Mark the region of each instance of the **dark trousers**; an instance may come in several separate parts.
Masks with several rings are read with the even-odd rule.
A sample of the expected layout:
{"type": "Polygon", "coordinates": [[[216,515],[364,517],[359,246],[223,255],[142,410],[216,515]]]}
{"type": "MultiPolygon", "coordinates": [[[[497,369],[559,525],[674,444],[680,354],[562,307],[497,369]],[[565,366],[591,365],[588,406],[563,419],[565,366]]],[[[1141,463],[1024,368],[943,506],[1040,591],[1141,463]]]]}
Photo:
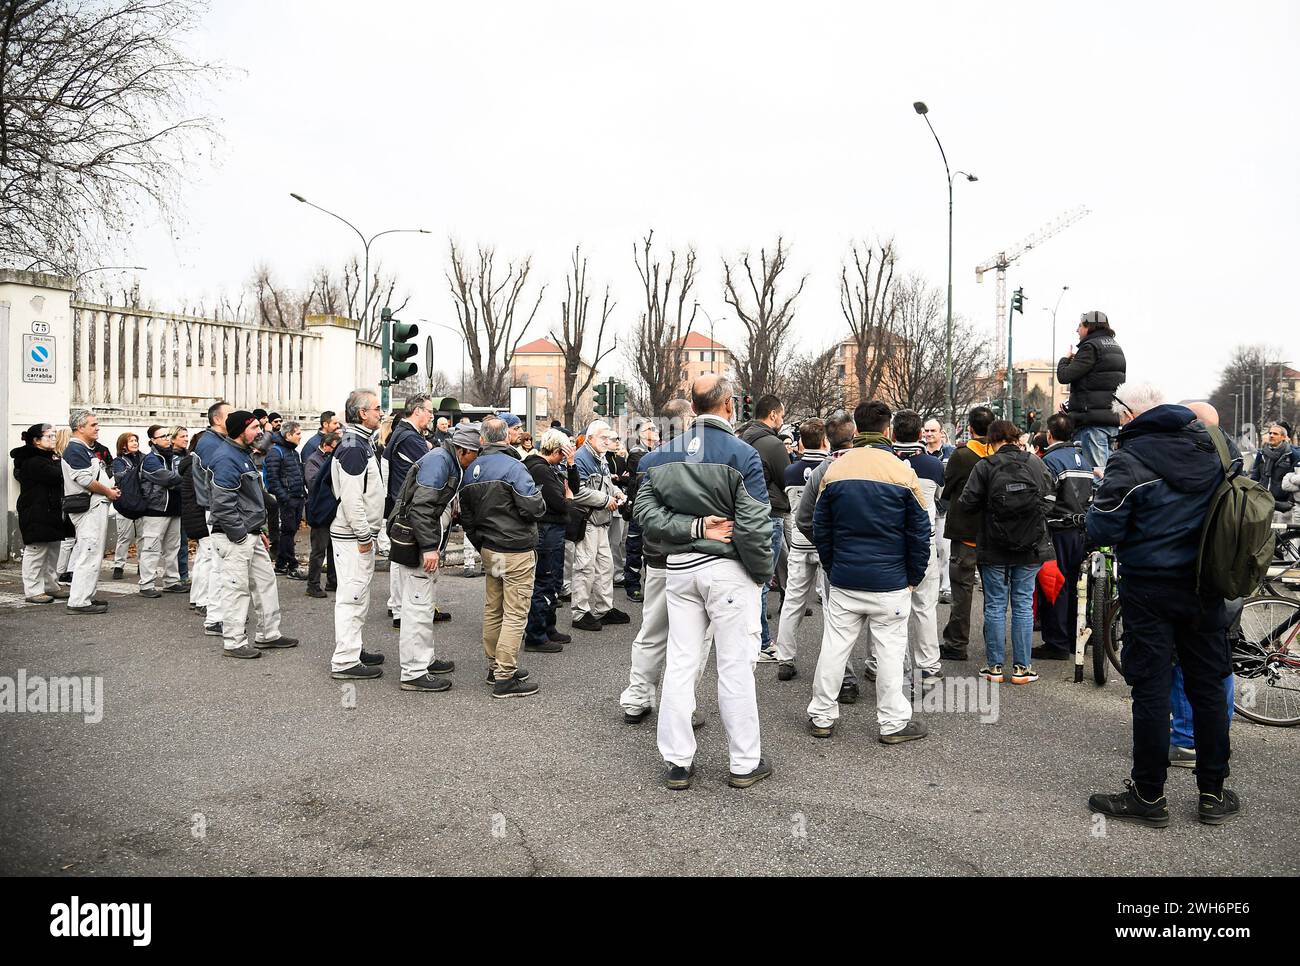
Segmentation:
{"type": "Polygon", "coordinates": [[[292,569],[297,567],[295,540],[302,516],[303,504],[298,502],[281,501],[279,507],[279,538],[276,562],[281,569],[292,569]]]}
{"type": "Polygon", "coordinates": [[[1123,612],[1122,661],[1125,679],[1133,691],[1133,779],[1141,796],[1149,800],[1163,794],[1169,755],[1172,667],[1175,653],[1182,668],[1186,695],[1192,709],[1197,755],[1196,773],[1199,790],[1219,794],[1227,774],[1230,750],[1224,680],[1231,670],[1226,628],[1227,616],[1224,601],[1203,602],[1189,586],[1190,579],[1147,578],[1125,573],[1118,585],[1123,612]]]}
{"type": "Polygon", "coordinates": [[[642,530],[640,524],[634,519],[629,523],[625,544],[624,588],[628,591],[640,591],[642,581],[642,530]]]}
{"type": "Polygon", "coordinates": [[[324,568],[327,579],[327,588],[333,590],[337,588],[337,579],[334,569],[331,541],[329,534],[329,526],[310,529],[310,553],[307,580],[308,588],[319,589],[322,570],[324,568]]]}
{"type": "Polygon", "coordinates": [[[1072,528],[1051,531],[1055,549],[1057,565],[1065,579],[1065,583],[1053,604],[1049,604],[1040,594],[1040,616],[1044,645],[1059,649],[1073,650],[1076,628],[1078,605],[1077,583],[1084,556],[1084,536],[1082,531],[1072,528]]]}
{"type": "Polygon", "coordinates": [[[963,651],[969,647],[971,613],[976,571],[976,549],[958,540],[950,540],[949,566],[952,602],[948,620],[943,633],[943,643],[963,651]]]}
{"type": "Polygon", "coordinates": [[[564,564],[565,524],[543,523],[538,527],[537,562],[525,636],[525,644],[544,644],[548,639],[548,632],[556,628],[556,609],[563,578],[564,564]]]}

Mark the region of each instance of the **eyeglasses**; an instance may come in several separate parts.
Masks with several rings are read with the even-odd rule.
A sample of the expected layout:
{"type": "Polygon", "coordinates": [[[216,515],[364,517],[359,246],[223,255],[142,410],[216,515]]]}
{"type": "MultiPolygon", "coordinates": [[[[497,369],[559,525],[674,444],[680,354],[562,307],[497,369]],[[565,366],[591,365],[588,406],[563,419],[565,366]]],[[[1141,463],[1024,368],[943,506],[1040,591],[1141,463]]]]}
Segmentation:
{"type": "Polygon", "coordinates": [[[173,438],[172,434],[165,434],[163,435],[158,435],[151,438],[155,441],[160,441],[173,438]]]}

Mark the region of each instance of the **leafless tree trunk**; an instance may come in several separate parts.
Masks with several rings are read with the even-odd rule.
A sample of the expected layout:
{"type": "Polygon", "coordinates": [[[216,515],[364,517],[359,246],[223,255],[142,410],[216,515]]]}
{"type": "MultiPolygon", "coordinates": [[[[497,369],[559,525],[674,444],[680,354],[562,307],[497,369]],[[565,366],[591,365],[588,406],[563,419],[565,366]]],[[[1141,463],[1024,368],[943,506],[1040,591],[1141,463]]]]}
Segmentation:
{"type": "Polygon", "coordinates": [[[788,422],[798,422],[811,417],[823,418],[844,405],[844,394],[843,385],[837,374],[837,346],[832,346],[824,350],[795,356],[789,367],[783,399],[788,422]]]}
{"type": "Polygon", "coordinates": [[[606,285],[596,337],[594,361],[584,376],[581,371],[583,366],[582,353],[588,333],[587,320],[590,297],[587,293],[587,259],[580,257],[580,248],[575,246],[572,258],[573,274],[566,277],[566,296],[561,305],[561,328],[559,334],[552,330],[549,336],[564,352],[564,394],[563,399],[564,425],[572,427],[579,399],[588,389],[602,360],[617,347],[617,338],[613,339],[608,347],[603,347],[603,339],[608,321],[616,303],[611,302],[610,288],[606,285]]]}
{"type": "Polygon", "coordinates": [[[634,387],[631,401],[634,409],[647,414],[659,414],[667,402],[676,397],[684,375],[682,342],[691,330],[697,309],[693,306],[688,316],[684,309],[696,281],[696,253],[692,247],[682,256],[679,275],[679,255],[671,250],[666,268],[652,249],[653,229],[638,246],[634,244],[634,259],[643,284],[645,308],[635,326],[627,357],[639,386],[634,387]]]}
{"type": "Polygon", "coordinates": [[[3,0],[0,4],[0,258],[19,266],[71,274],[102,251],[110,237],[125,230],[147,204],[167,217],[174,206],[178,177],[186,159],[215,137],[209,117],[185,114],[195,88],[219,75],[219,68],[193,60],[182,47],[183,38],[198,24],[200,5],[186,0],[3,0]]]}
{"type": "Polygon", "coordinates": [[[761,249],[757,278],[748,251],[740,259],[748,286],[748,298],[736,289],[740,272],[724,259],[724,297],[746,329],[746,343],[737,360],[737,371],[742,389],[756,398],[779,390],[788,353],[787,337],[795,315],[794,304],[809,277],[804,275],[795,291],[779,294],[781,276],[788,264],[788,249],[779,236],[775,250],[770,259],[765,248],[761,249]]]}
{"type": "Polygon", "coordinates": [[[855,403],[871,399],[877,394],[885,367],[894,308],[891,292],[896,266],[896,255],[893,239],[884,242],[852,244],[852,269],[846,260],[842,265],[840,291],[841,310],[848,325],[855,348],[854,369],[857,398],[851,401],[855,403]]]}
{"type": "Polygon", "coordinates": [[[918,274],[910,274],[892,289],[893,312],[892,337],[888,350],[882,354],[884,365],[879,392],[895,407],[911,409],[927,417],[942,413],[946,405],[946,371],[944,295],[918,274]]]}
{"type": "Polygon", "coordinates": [[[504,401],[509,387],[512,356],[533,320],[544,296],[545,284],[538,291],[536,300],[520,325],[521,302],[531,269],[531,258],[526,258],[517,265],[510,261],[503,277],[498,277],[494,263],[494,248],[479,246],[477,268],[469,265],[462,250],[453,240],[450,244],[452,271],[447,277],[455,304],[459,325],[466,341],[472,373],[472,386],[477,402],[483,405],[495,405],[504,401]]]}

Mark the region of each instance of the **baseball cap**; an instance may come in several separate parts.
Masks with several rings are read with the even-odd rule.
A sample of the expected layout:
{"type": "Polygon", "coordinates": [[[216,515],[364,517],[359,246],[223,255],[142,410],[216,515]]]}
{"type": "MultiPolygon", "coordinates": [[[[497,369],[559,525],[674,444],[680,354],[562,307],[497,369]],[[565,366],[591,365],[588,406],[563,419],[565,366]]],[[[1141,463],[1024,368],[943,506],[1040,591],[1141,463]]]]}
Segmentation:
{"type": "Polygon", "coordinates": [[[479,452],[482,447],[479,424],[472,423],[458,425],[452,435],[451,444],[455,447],[469,451],[479,452]]]}

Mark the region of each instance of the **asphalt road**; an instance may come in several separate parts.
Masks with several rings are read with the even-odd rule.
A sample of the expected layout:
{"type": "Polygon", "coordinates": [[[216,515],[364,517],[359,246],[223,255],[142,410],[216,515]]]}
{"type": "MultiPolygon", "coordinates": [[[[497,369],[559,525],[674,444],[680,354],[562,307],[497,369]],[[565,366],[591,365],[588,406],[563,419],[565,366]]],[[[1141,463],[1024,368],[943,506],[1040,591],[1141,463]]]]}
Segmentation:
{"type": "MultiPolygon", "coordinates": [[[[453,690],[436,695],[399,691],[396,635],[385,615],[386,575],[379,575],[364,640],[390,660],[382,680],[357,684],[354,708],[327,673],[332,644],[332,606],[303,596],[303,584],[282,579],[283,628],[304,644],[248,662],[225,659],[180,596],[141,600],[129,582],[105,583],[113,604],[106,617],[70,617],[60,606],[19,606],[18,573],[0,569],[0,675],[102,675],[105,698],[101,722],[66,713],[0,714],[0,872],[12,874],[907,874],[1220,875],[1300,873],[1300,824],[1292,818],[1300,793],[1300,732],[1234,722],[1231,784],[1246,804],[1238,821],[1215,829],[1196,822],[1194,775],[1173,768],[1168,787],[1173,822],[1165,831],[1100,822],[1085,809],[1089,792],[1118,790],[1129,769],[1129,701],[1122,683],[1075,685],[1063,664],[1044,664],[1038,685],[1001,688],[996,722],[982,723],[979,713],[923,712],[931,738],[890,748],[877,743],[873,694],[844,709],[835,737],[823,741],[807,735],[805,714],[820,637],[820,615],[804,621],[797,680],[778,683],[773,664],[756,668],[764,749],[776,775],[748,791],[731,790],[712,668],[699,699],[706,714],[693,788],[673,793],[662,787],[653,724],[624,725],[618,704],[640,609],[616,590],[616,604],[633,613],[633,625],[575,637],[560,655],[524,655],[542,691],[532,699],[492,701],[484,684],[480,642],[483,581],[444,576],[439,601],[455,620],[439,626],[439,656],[458,661],[453,690]]],[[[947,663],[948,676],[973,675],[979,665],[947,663]]]]}

